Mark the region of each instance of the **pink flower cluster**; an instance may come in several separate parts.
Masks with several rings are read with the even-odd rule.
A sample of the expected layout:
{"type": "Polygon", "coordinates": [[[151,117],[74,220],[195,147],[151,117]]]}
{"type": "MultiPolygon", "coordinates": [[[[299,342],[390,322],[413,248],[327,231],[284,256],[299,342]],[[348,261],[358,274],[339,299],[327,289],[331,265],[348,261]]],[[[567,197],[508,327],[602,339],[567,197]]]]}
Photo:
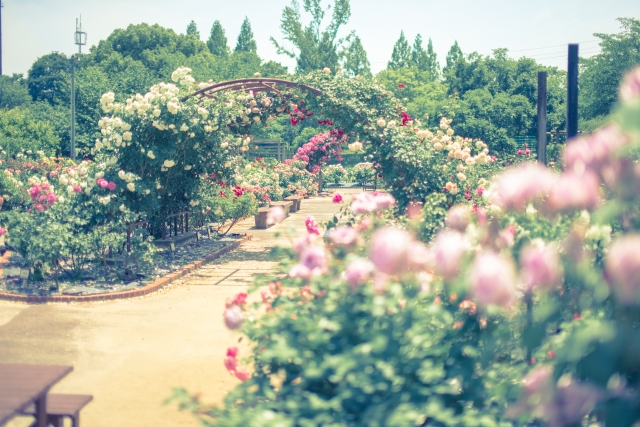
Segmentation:
{"type": "Polygon", "coordinates": [[[307,169],[313,173],[317,173],[323,164],[334,158],[339,161],[343,160],[340,154],[342,151],[341,147],[342,143],[346,142],[347,137],[340,133],[335,135],[326,133],[321,133],[314,136],[305,144],[298,149],[292,160],[304,161],[308,164],[307,169]]]}
{"type": "Polygon", "coordinates": [[[309,238],[309,236],[304,236],[298,240],[294,246],[295,249],[299,251],[299,260],[298,264],[294,265],[289,272],[289,276],[295,278],[301,278],[307,280],[314,276],[318,276],[324,274],[327,269],[328,260],[324,246],[319,246],[312,244],[314,240],[309,238]]]}
{"type": "Polygon", "coordinates": [[[237,329],[242,325],[244,318],[244,314],[242,308],[246,305],[246,301],[248,294],[243,292],[238,294],[232,298],[228,298],[225,304],[226,308],[224,315],[225,324],[229,329],[233,330],[237,329]]]}
{"type": "Polygon", "coordinates": [[[235,376],[242,381],[246,381],[250,379],[251,375],[248,370],[238,367],[238,363],[237,356],[239,351],[237,347],[230,347],[227,351],[226,356],[224,360],[224,364],[226,368],[231,374],[235,376]]]}
{"type": "Polygon", "coordinates": [[[308,215],[305,220],[305,225],[308,233],[311,234],[319,235],[320,234],[319,227],[318,223],[317,223],[312,215],[308,215]]]}
{"type": "Polygon", "coordinates": [[[101,188],[107,188],[111,191],[114,191],[117,187],[118,186],[114,182],[110,182],[103,178],[98,178],[96,181],[97,185],[101,188]]]}
{"type": "Polygon", "coordinates": [[[38,212],[42,212],[50,208],[56,202],[57,198],[51,187],[48,183],[42,183],[40,184],[34,184],[29,190],[29,194],[34,203],[34,207],[38,212]]]}
{"type": "Polygon", "coordinates": [[[359,193],[353,197],[353,201],[351,205],[351,210],[357,215],[380,211],[394,206],[396,202],[394,197],[387,193],[377,193],[379,192],[370,193],[362,192],[364,193],[359,193]]]}

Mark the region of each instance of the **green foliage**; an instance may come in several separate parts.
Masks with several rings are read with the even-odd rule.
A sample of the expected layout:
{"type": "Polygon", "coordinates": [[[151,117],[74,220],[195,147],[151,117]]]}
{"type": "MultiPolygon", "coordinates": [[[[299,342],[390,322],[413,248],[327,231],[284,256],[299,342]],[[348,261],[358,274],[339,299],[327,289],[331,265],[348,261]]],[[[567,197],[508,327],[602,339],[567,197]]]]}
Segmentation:
{"type": "Polygon", "coordinates": [[[210,36],[207,42],[207,46],[210,52],[214,55],[222,57],[226,57],[229,53],[228,41],[225,34],[225,31],[218,19],[213,24],[210,32],[210,36]]]}
{"type": "Polygon", "coordinates": [[[47,155],[55,154],[60,149],[60,139],[56,133],[54,128],[48,122],[39,120],[29,109],[21,108],[16,108],[9,110],[4,110],[0,109],[0,146],[7,156],[14,156],[18,153],[23,151],[30,150],[34,152],[40,150],[44,151],[47,155]]]}
{"type": "Polygon", "coordinates": [[[23,106],[27,106],[31,103],[31,99],[26,82],[21,75],[15,74],[12,76],[0,75],[0,109],[9,109],[23,106]]]}
{"type": "Polygon", "coordinates": [[[37,59],[29,70],[27,80],[27,85],[31,96],[34,101],[45,101],[51,104],[55,104],[59,102],[58,95],[62,90],[68,78],[71,64],[67,56],[58,52],[54,52],[43,56],[37,59]]]}
{"type": "Polygon", "coordinates": [[[257,53],[257,46],[253,34],[250,23],[246,16],[241,26],[240,32],[238,36],[237,42],[234,52],[244,52],[257,53]]]}
{"type": "Polygon", "coordinates": [[[206,224],[216,224],[218,234],[222,235],[226,235],[237,222],[242,219],[248,217],[257,213],[258,203],[255,194],[243,189],[235,189],[222,186],[208,180],[206,181],[199,192],[199,202],[195,217],[206,224]]]}
{"type": "Polygon", "coordinates": [[[321,4],[321,0],[303,0],[303,9],[312,16],[311,22],[307,26],[303,27],[298,0],[292,0],[291,6],[287,6],[283,11],[280,27],[285,40],[293,44],[297,52],[286,48],[271,37],[271,40],[277,48],[277,52],[296,59],[297,63],[296,72],[304,73],[329,67],[333,71],[337,70],[339,63],[339,49],[343,40],[336,40],[339,28],[347,23],[351,15],[350,0],[335,0],[331,20],[328,26],[322,31],[321,27],[326,11],[321,4]]]}
{"type": "Polygon", "coordinates": [[[359,75],[366,77],[371,77],[370,63],[367,57],[367,55],[359,37],[353,33],[346,39],[351,39],[350,42],[343,52],[344,59],[343,68],[348,75],[353,77],[359,75]]]}
{"type": "Polygon", "coordinates": [[[200,33],[197,28],[196,22],[192,20],[188,25],[186,30],[186,34],[189,35],[193,36],[197,39],[200,40],[200,33]]]}
{"type": "Polygon", "coordinates": [[[580,90],[580,116],[585,119],[593,119],[599,116],[605,116],[610,114],[616,104],[618,86],[625,73],[640,62],[640,20],[633,18],[619,18],[622,30],[619,34],[608,34],[596,33],[595,36],[601,39],[600,44],[601,52],[589,58],[581,59],[580,90]]]}
{"type": "MultiPolygon", "coordinates": [[[[402,68],[406,68],[412,65],[413,61],[411,48],[407,40],[404,35],[402,30],[400,36],[395,44],[393,49],[391,58],[387,66],[389,69],[396,70],[402,68]]],[[[415,53],[419,56],[419,51],[415,53]]]]}

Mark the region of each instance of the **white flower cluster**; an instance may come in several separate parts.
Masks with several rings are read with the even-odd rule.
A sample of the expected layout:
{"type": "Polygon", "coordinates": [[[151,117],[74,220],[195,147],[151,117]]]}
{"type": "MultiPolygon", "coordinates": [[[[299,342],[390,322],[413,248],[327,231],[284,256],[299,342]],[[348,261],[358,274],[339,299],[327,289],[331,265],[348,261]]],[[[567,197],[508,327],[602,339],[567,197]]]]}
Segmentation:
{"type": "Polygon", "coordinates": [[[450,126],[452,120],[443,117],[440,122],[440,129],[432,139],[434,149],[438,151],[444,149],[448,151],[448,157],[462,160],[467,165],[482,164],[489,163],[490,159],[488,147],[483,141],[474,141],[468,138],[463,138],[458,136],[454,136],[454,131],[450,126]],[[474,147],[479,153],[473,156],[471,152],[474,147]]]}
{"type": "Polygon", "coordinates": [[[115,95],[112,91],[107,93],[103,94],[100,100],[100,103],[102,108],[104,112],[108,112],[112,110],[113,110],[114,106],[115,99],[115,95]]]}
{"type": "Polygon", "coordinates": [[[186,86],[192,85],[195,83],[195,79],[188,74],[191,72],[191,69],[187,67],[180,67],[172,73],[171,78],[174,82],[179,82],[179,84],[186,86]]]}

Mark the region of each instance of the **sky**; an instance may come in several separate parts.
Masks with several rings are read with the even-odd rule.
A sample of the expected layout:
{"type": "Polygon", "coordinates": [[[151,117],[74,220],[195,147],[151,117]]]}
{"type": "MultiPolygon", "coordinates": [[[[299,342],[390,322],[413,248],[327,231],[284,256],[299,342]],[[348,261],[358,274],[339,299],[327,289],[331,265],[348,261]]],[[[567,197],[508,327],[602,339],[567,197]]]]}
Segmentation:
{"type": "MultiPolygon", "coordinates": [[[[374,73],[385,68],[402,29],[411,43],[418,33],[426,40],[431,38],[439,60],[443,63],[449,49],[456,39],[464,53],[477,52],[488,55],[496,48],[508,48],[512,57],[529,56],[543,64],[566,69],[567,43],[580,43],[580,56],[591,56],[599,51],[597,39],[593,33],[620,33],[619,16],[640,19],[640,0],[495,0],[392,0],[351,0],[351,19],[340,31],[341,38],[353,31],[361,38],[374,73]]],[[[280,22],[283,9],[291,0],[58,0],[1,0],[3,4],[2,16],[3,74],[26,73],[36,58],[54,51],[70,54],[77,51],[73,37],[76,19],[82,15],[82,24],[88,35],[88,44],[92,45],[105,38],[115,29],[138,23],[158,24],[183,33],[191,19],[196,22],[202,38],[206,40],[213,22],[220,19],[233,49],[244,16],[250,19],[261,59],[280,61],[293,72],[295,61],[277,53],[269,37],[282,41],[280,22]]],[[[303,13],[304,23],[310,18],[303,13]]],[[[324,0],[326,6],[334,0],[324,0]]]]}

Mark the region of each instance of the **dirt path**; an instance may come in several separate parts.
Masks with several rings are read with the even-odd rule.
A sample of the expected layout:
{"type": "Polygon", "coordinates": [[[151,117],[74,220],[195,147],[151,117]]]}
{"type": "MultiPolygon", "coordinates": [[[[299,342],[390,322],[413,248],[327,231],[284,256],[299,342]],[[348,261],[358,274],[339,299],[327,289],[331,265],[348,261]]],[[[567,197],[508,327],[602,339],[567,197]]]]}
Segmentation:
{"type": "MultiPolygon", "coordinates": [[[[173,387],[182,387],[200,395],[207,402],[218,403],[238,382],[225,371],[223,360],[226,348],[235,343],[239,335],[226,329],[222,319],[225,299],[245,289],[257,274],[276,271],[277,262],[268,258],[271,247],[288,242],[286,237],[276,237],[277,232],[294,236],[304,232],[304,220],[308,214],[314,215],[317,221],[326,221],[340,208],[328,198],[316,198],[303,201],[301,211],[293,214],[282,223],[267,230],[253,230],[253,218],[238,224],[234,231],[254,234],[253,240],[194,273],[181,286],[142,298],[104,303],[57,305],[27,305],[0,301],[0,363],[66,364],[74,366],[74,372],[54,388],[54,392],[94,394],[94,400],[82,413],[82,425],[90,427],[134,426],[139,427],[198,426],[191,414],[177,411],[176,406],[163,406],[173,387]]],[[[16,427],[30,424],[27,419],[17,419],[8,425],[16,427]]]]}

